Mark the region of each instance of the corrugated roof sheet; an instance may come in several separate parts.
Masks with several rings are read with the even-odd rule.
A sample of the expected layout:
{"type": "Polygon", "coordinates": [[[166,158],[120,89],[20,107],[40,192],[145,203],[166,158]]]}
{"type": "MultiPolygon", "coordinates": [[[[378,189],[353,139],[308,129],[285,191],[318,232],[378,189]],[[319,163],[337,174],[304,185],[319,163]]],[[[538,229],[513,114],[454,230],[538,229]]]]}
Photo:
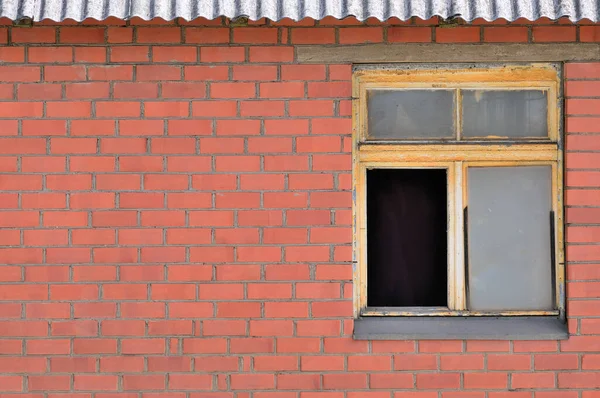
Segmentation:
{"type": "Polygon", "coordinates": [[[66,19],[81,21],[87,18],[102,20],[112,16],[124,19],[139,17],[147,20],[158,17],[168,20],[180,17],[186,20],[190,20],[200,17],[211,19],[221,16],[231,17],[246,16],[253,21],[264,17],[275,21],[285,18],[298,20],[308,17],[319,20],[327,16],[341,18],[354,15],[361,21],[373,16],[382,21],[394,16],[404,21],[414,16],[426,19],[436,16],[446,18],[458,16],[469,22],[476,18],[491,20],[502,18],[511,21],[521,17],[530,20],[535,20],[544,17],[555,19],[566,16],[575,22],[585,18],[596,22],[600,21],[600,0],[0,0],[0,16],[16,20],[27,17],[37,21],[48,19],[59,21],[66,19]]]}

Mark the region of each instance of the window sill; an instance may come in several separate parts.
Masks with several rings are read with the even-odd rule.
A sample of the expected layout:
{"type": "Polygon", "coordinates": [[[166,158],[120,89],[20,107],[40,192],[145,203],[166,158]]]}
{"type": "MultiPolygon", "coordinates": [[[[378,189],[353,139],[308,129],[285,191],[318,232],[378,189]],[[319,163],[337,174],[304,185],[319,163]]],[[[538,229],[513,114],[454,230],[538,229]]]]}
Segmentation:
{"type": "Polygon", "coordinates": [[[461,339],[482,340],[563,340],[568,339],[568,331],[566,323],[555,317],[529,317],[364,317],[355,320],[353,337],[357,340],[451,340],[461,339]]]}

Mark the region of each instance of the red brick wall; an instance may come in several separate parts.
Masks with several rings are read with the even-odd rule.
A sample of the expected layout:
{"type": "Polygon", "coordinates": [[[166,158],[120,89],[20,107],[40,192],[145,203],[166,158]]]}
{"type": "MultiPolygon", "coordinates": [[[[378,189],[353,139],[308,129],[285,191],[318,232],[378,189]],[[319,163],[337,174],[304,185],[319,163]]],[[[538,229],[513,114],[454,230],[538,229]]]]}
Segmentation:
{"type": "Polygon", "coordinates": [[[600,62],[566,65],[567,158],[568,290],[570,340],[562,342],[394,341],[353,341],[351,285],[350,65],[300,65],[295,62],[295,44],[419,41],[455,42],[502,41],[600,41],[600,26],[548,22],[482,25],[454,28],[433,28],[434,21],[413,21],[396,26],[362,25],[326,19],[314,27],[315,21],[232,29],[216,21],[170,24],[110,20],[99,26],[41,25],[29,29],[0,25],[0,264],[0,343],[0,397],[47,398],[460,398],[600,398],[600,190],[600,62]]]}

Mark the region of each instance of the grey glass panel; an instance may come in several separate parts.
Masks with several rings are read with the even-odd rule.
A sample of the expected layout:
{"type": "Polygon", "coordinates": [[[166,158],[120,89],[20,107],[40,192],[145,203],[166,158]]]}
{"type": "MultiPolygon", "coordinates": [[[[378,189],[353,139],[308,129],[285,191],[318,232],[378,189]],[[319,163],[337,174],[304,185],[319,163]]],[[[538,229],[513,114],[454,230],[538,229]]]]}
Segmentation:
{"type": "Polygon", "coordinates": [[[550,217],[551,211],[551,166],[526,166],[522,167],[468,168],[468,305],[470,310],[549,310],[553,308],[552,270],[550,217]]]}
{"type": "Polygon", "coordinates": [[[449,138],[454,137],[454,91],[448,90],[368,90],[368,133],[370,139],[416,139],[449,138]]]}
{"type": "Polygon", "coordinates": [[[493,136],[514,138],[535,137],[547,137],[547,93],[538,90],[516,91],[499,91],[463,90],[463,128],[462,133],[464,137],[482,137],[493,136]]]}

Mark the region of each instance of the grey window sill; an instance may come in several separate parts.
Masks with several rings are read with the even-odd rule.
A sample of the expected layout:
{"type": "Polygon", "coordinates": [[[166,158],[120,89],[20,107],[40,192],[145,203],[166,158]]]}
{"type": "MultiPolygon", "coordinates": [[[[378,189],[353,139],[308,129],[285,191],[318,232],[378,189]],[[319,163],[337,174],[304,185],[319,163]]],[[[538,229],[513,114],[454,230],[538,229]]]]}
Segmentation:
{"type": "Polygon", "coordinates": [[[565,322],[556,317],[530,317],[364,317],[355,320],[353,337],[357,340],[414,340],[449,339],[496,340],[561,340],[568,339],[568,330],[565,322]]]}

